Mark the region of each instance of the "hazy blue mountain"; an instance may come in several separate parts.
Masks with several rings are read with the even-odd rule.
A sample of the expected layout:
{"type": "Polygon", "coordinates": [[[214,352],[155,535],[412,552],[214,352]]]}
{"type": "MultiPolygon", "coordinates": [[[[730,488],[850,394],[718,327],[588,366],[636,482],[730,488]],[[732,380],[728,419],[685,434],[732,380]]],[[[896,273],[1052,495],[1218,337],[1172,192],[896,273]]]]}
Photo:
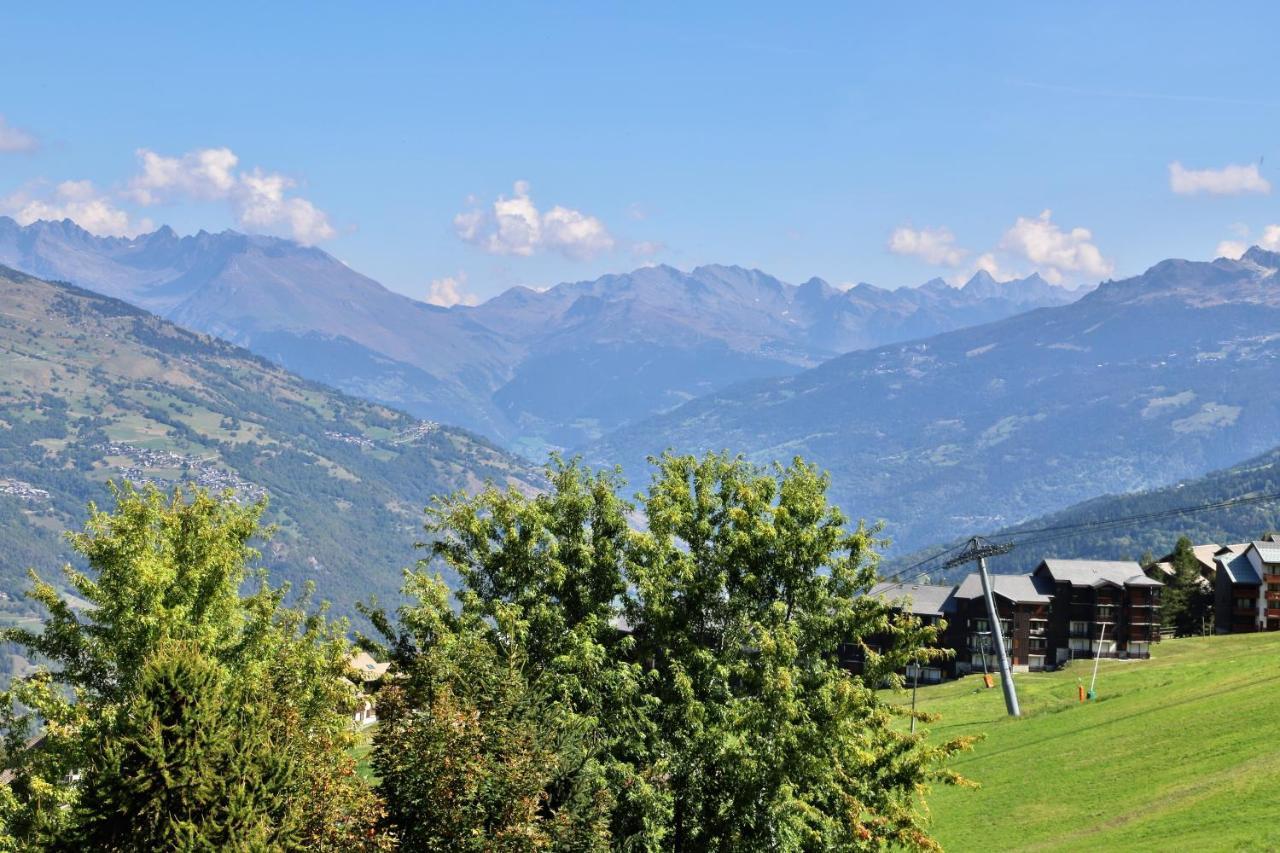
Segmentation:
{"type": "Polygon", "coordinates": [[[831,471],[833,497],[853,515],[888,521],[887,534],[907,549],[971,532],[992,530],[1096,496],[1161,486],[1237,462],[1276,445],[1280,412],[1280,255],[1254,248],[1242,260],[1164,261],[1134,279],[1106,282],[1074,304],[1045,308],[932,338],[847,354],[793,376],[747,383],[689,402],[674,411],[616,431],[586,451],[593,461],[620,462],[633,472],[644,455],[668,446],[689,452],[730,447],[762,461],[801,454],[831,471]]]}
{"type": "Polygon", "coordinates": [[[919,287],[890,290],[863,284],[843,291],[815,278],[798,286],[741,267],[703,266],[686,273],[663,265],[554,287],[542,292],[517,287],[481,305],[442,309],[393,293],[322,251],[285,240],[227,232],[180,237],[168,227],[133,239],[95,237],[69,221],[35,223],[26,227],[0,217],[0,262],[33,274],[61,279],[132,302],[189,328],[234,341],[311,379],[427,417],[475,429],[538,458],[548,446],[573,447],[621,426],[746,379],[789,375],[851,350],[925,336],[1009,316],[1030,308],[1072,302],[1079,294],[1049,285],[1037,276],[999,284],[982,272],[960,289],[936,280],[919,287]]]}
{"type": "Polygon", "coordinates": [[[458,315],[392,292],[320,250],[281,239],[228,232],[180,237],[168,227],[133,239],[95,237],[68,220],[18,227],[13,220],[0,216],[0,263],[40,277],[65,281],[125,300],[189,328],[240,344],[306,376],[365,397],[400,406],[416,415],[454,423],[492,435],[502,434],[501,419],[488,401],[489,390],[502,382],[512,357],[504,339],[458,315]]]}
{"type": "MultiPolygon", "coordinates": [[[[1212,509],[1208,511],[1151,518],[1155,514],[1234,499],[1280,494],[1280,447],[1236,465],[1160,488],[1127,494],[1102,496],[989,534],[993,541],[1026,542],[1007,554],[990,559],[992,571],[1015,573],[1031,571],[1043,559],[1051,557],[1120,560],[1140,560],[1145,553],[1158,557],[1172,552],[1179,536],[1186,535],[1198,544],[1247,542],[1280,528],[1280,501],[1262,501],[1212,509]],[[1105,524],[1109,526],[1067,530],[1058,528],[1105,524]],[[1141,516],[1146,518],[1119,524],[1115,521],[1141,516]]],[[[957,544],[947,542],[884,562],[881,570],[886,576],[957,544]]],[[[936,563],[928,564],[930,579],[957,578],[972,570],[972,565],[947,572],[936,563]]]]}

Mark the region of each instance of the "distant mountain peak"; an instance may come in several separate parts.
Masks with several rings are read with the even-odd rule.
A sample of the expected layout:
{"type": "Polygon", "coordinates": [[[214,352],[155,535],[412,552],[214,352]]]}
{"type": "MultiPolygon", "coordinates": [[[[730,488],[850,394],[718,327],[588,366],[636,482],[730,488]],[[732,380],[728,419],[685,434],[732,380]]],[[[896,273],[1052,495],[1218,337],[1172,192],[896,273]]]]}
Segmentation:
{"type": "Polygon", "coordinates": [[[1280,269],[1280,252],[1271,251],[1264,249],[1257,245],[1254,245],[1247,250],[1240,260],[1256,264],[1257,266],[1274,270],[1280,269]]]}

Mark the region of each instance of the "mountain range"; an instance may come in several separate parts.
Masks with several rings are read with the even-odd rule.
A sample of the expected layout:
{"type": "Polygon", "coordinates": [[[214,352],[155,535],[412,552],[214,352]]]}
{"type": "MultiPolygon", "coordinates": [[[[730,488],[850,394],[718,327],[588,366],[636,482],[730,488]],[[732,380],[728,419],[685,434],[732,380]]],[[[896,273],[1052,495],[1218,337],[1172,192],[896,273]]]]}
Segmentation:
{"type": "Polygon", "coordinates": [[[667,446],[687,451],[736,448],[761,461],[801,455],[831,472],[833,499],[853,515],[884,520],[897,549],[908,550],[970,533],[993,530],[1100,495],[1159,487],[1230,465],[1275,446],[1280,413],[1280,255],[1254,247],[1239,260],[1163,261],[1137,277],[1104,283],[1078,301],[924,339],[847,354],[794,375],[741,384],[614,432],[586,450],[589,461],[620,464],[635,476],[645,456],[667,446]]]}
{"type": "Polygon", "coordinates": [[[851,350],[922,337],[1077,299],[1079,293],[1050,285],[1037,275],[999,284],[982,271],[959,289],[936,279],[918,287],[883,289],[865,283],[842,290],[815,278],[795,286],[753,269],[704,265],[686,273],[664,265],[538,291],[518,286],[480,305],[441,308],[392,292],[324,252],[286,240],[227,232],[180,236],[168,227],[133,238],[96,237],[69,220],[22,225],[0,216],[0,262],[33,275],[67,281],[132,303],[188,328],[227,339],[309,378],[423,417],[461,425],[540,460],[547,449],[577,447],[615,429],[745,380],[790,375],[851,350]]]}
{"type": "Polygon", "coordinates": [[[473,434],[349,396],[301,378],[230,343],[186,330],[120,300],[0,268],[0,542],[0,615],[21,615],[25,606],[15,592],[26,586],[25,572],[34,566],[46,579],[57,580],[59,565],[71,558],[59,533],[82,526],[88,501],[109,505],[107,480],[171,487],[189,481],[216,490],[230,489],[243,501],[270,495],[266,522],[278,525],[276,536],[261,545],[262,560],[277,581],[316,581],[320,592],[346,614],[369,595],[395,599],[402,569],[420,557],[414,544],[422,539],[423,509],[435,495],[478,489],[487,481],[528,491],[541,487],[541,475],[521,460],[473,434]]]}

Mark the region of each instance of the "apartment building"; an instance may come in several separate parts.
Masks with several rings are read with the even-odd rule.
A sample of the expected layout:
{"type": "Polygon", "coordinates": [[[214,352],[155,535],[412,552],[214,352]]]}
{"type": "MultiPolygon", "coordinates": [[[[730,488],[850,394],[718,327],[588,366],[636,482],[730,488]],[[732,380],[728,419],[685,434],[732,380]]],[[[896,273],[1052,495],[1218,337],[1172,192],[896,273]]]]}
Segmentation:
{"type": "Polygon", "coordinates": [[[1053,585],[1049,635],[1055,665],[1075,659],[1100,657],[1148,658],[1152,644],[1159,641],[1161,583],[1145,575],[1136,562],[1056,559],[1045,559],[1031,574],[1053,585]]]}
{"type": "Polygon", "coordinates": [[[1227,546],[1216,556],[1217,569],[1215,580],[1215,629],[1217,633],[1242,633],[1280,630],[1280,534],[1271,534],[1267,537],[1241,546],[1227,546]]]}

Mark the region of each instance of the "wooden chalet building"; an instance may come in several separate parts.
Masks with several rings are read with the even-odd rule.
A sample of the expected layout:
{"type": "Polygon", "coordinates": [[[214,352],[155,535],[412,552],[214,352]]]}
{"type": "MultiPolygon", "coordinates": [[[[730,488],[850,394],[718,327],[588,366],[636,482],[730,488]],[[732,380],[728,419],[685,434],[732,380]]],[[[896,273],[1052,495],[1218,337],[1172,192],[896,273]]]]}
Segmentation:
{"type": "MultiPolygon", "coordinates": [[[[1001,623],[1010,665],[1014,671],[1042,670],[1051,665],[1048,631],[1053,591],[1052,585],[1033,575],[1013,575],[997,574],[991,576],[993,596],[1001,623]]],[[[957,586],[953,595],[955,619],[963,629],[963,644],[956,643],[956,673],[994,671],[998,668],[990,622],[979,573],[971,573],[957,586]]]]}
{"type": "MultiPolygon", "coordinates": [[[[955,622],[953,618],[955,587],[923,584],[904,584],[882,583],[872,588],[867,595],[874,597],[883,597],[899,611],[917,616],[925,625],[938,625],[945,622],[946,626],[940,639],[940,647],[954,648],[954,638],[957,634],[955,622]]],[[[927,663],[919,667],[919,683],[936,683],[955,675],[955,659],[927,663]]],[[[845,644],[840,647],[839,656],[841,664],[855,674],[863,675],[865,659],[862,649],[852,644],[845,644]]],[[[888,637],[865,638],[866,645],[874,652],[884,652],[888,637]]],[[[910,664],[904,674],[909,678],[916,678],[916,667],[910,664]]]]}
{"type": "Polygon", "coordinates": [[[1054,663],[1059,665],[1075,659],[1100,657],[1149,658],[1152,644],[1159,641],[1161,583],[1148,577],[1136,562],[1048,559],[1042,562],[1031,575],[1051,584],[1053,590],[1049,634],[1054,663]]]}
{"type": "Polygon", "coordinates": [[[1227,546],[1217,557],[1217,571],[1215,581],[1215,629],[1217,633],[1242,633],[1280,630],[1280,534],[1272,534],[1266,538],[1241,546],[1227,546]]]}
{"type": "MultiPolygon", "coordinates": [[[[1100,657],[1149,658],[1152,643],[1159,641],[1161,583],[1146,576],[1136,562],[1047,559],[1028,575],[991,575],[993,596],[1013,671],[1053,669],[1075,659],[1100,657]]],[[[920,682],[928,683],[972,672],[993,672],[998,668],[991,625],[979,574],[972,573],[956,586],[916,584],[880,584],[868,592],[929,624],[946,623],[938,642],[955,653],[950,661],[925,665],[919,672],[920,682]]],[[[864,662],[860,649],[848,644],[840,648],[841,663],[861,675],[864,662]]],[[[1280,540],[1275,543],[1274,607],[1280,618],[1280,540]]],[[[882,651],[885,638],[869,638],[866,643],[874,652],[882,651]]],[[[914,668],[908,667],[906,676],[914,676],[914,668]]]]}

